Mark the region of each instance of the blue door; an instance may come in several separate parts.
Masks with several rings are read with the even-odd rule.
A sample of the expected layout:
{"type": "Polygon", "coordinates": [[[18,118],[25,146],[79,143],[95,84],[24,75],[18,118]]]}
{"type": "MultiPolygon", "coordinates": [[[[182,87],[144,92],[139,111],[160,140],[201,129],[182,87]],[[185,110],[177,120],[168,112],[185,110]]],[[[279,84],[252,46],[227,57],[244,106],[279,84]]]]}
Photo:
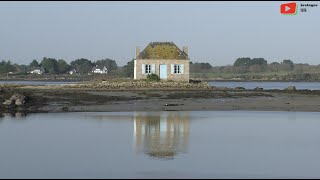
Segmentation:
{"type": "Polygon", "coordinates": [[[167,65],[160,65],[160,79],[167,79],[167,65]]]}

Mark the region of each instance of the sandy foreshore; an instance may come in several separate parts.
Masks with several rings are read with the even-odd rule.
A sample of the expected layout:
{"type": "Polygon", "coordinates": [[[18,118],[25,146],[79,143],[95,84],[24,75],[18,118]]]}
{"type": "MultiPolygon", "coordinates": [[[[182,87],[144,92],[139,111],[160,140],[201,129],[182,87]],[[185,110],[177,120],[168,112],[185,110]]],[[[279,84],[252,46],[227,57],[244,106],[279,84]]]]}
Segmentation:
{"type": "Polygon", "coordinates": [[[23,106],[10,109],[10,111],[20,111],[28,113],[47,112],[96,112],[139,111],[187,111],[210,110],[243,110],[266,111],[293,111],[320,112],[320,91],[294,90],[244,90],[219,88],[199,89],[171,89],[165,88],[161,89],[157,88],[123,89],[84,88],[71,88],[67,86],[11,86],[1,88],[0,98],[1,106],[1,112],[9,111],[2,103],[6,99],[7,99],[14,93],[21,93],[28,97],[26,102],[23,106]]]}

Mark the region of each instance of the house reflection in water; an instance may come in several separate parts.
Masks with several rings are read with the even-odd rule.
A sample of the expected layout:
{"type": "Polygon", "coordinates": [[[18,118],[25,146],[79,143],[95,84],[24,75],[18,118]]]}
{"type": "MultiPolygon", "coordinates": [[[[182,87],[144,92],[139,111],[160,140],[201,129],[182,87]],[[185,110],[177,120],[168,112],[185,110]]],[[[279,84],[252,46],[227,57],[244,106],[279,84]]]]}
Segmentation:
{"type": "Polygon", "coordinates": [[[149,112],[136,112],[134,116],[134,143],[136,151],[143,152],[152,157],[168,159],[173,159],[176,154],[182,152],[186,152],[187,148],[188,141],[189,135],[189,129],[190,117],[189,112],[149,112]]]}
{"type": "Polygon", "coordinates": [[[26,117],[27,115],[26,113],[22,112],[13,112],[11,113],[0,113],[0,118],[11,118],[13,117],[17,119],[22,119],[26,117]]]}

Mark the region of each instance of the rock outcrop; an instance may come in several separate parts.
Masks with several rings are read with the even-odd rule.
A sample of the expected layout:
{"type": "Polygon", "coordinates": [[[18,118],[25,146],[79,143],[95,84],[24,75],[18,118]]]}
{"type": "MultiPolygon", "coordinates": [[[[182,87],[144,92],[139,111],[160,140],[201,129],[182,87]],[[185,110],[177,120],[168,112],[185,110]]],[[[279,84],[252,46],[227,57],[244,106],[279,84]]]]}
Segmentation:
{"type": "Polygon", "coordinates": [[[10,99],[5,101],[4,103],[3,101],[3,105],[8,106],[14,105],[19,106],[23,105],[25,103],[26,97],[26,96],[19,94],[15,93],[10,99]]]}
{"type": "Polygon", "coordinates": [[[192,83],[201,83],[201,80],[196,80],[190,79],[189,82],[192,83]]]}
{"type": "Polygon", "coordinates": [[[236,90],[245,90],[245,88],[243,87],[235,87],[236,90]]]}
{"type": "Polygon", "coordinates": [[[255,88],[253,89],[255,90],[263,90],[263,88],[257,87],[255,88]]]}
{"type": "Polygon", "coordinates": [[[296,87],[294,86],[290,86],[284,90],[295,91],[296,89],[296,87]]]}

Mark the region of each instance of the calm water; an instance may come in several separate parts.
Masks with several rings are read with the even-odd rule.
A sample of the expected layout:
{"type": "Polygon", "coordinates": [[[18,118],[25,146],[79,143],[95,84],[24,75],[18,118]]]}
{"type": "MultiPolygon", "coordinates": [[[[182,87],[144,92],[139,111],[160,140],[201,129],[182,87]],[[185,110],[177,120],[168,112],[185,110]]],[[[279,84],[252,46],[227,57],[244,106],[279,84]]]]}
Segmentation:
{"type": "Polygon", "coordinates": [[[71,82],[55,81],[0,81],[0,84],[17,84],[32,85],[56,85],[71,84],[75,84],[80,82],[71,82]]]}
{"type": "Polygon", "coordinates": [[[288,87],[289,86],[296,86],[297,89],[303,89],[316,90],[320,90],[320,82],[209,82],[209,85],[219,87],[219,86],[232,88],[239,87],[243,87],[247,89],[253,89],[257,87],[260,87],[266,89],[278,89],[282,90],[288,87]]]}
{"type": "Polygon", "coordinates": [[[320,113],[284,112],[222,111],[174,112],[158,112],[142,113],[136,112],[80,113],[32,114],[25,116],[18,114],[14,117],[6,115],[0,118],[0,178],[320,178],[320,130],[320,113]]]}

